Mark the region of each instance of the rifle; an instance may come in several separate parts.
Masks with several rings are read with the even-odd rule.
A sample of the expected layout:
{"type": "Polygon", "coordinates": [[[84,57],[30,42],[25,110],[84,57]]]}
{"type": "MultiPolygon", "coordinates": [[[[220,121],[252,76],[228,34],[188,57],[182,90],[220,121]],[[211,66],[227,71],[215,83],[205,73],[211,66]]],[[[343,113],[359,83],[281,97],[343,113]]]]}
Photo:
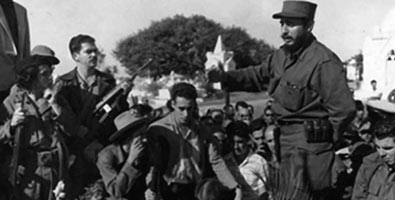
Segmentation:
{"type": "Polygon", "coordinates": [[[104,96],[101,101],[97,103],[94,111],[93,112],[94,115],[98,116],[99,120],[100,125],[101,124],[108,118],[110,113],[113,109],[118,104],[118,100],[121,95],[125,92],[125,86],[128,85],[133,82],[133,81],[137,76],[142,71],[149,66],[149,64],[154,60],[150,57],[147,62],[144,65],[137,69],[137,70],[131,77],[131,78],[122,82],[115,87],[104,96]]]}
{"type": "MultiPolygon", "coordinates": [[[[20,153],[21,145],[21,138],[23,126],[24,125],[20,124],[16,127],[15,132],[13,147],[12,158],[10,168],[10,182],[13,187],[14,194],[17,198],[20,195],[17,189],[17,185],[19,184],[18,171],[18,166],[20,153]]],[[[22,110],[24,108],[25,96],[27,94],[22,94],[21,106],[22,110]]]]}

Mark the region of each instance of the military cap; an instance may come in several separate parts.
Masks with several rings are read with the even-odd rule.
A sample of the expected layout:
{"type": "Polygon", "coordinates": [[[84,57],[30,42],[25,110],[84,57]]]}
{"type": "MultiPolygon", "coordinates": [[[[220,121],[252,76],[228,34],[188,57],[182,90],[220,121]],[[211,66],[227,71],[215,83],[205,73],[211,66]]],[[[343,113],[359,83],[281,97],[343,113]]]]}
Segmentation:
{"type": "Polygon", "coordinates": [[[287,0],[289,1],[284,1],[283,4],[282,11],[273,15],[274,20],[275,19],[288,18],[298,18],[309,19],[313,20],[315,15],[315,11],[317,6],[317,4],[311,2],[305,1],[299,1],[287,0]]]}
{"type": "Polygon", "coordinates": [[[16,72],[19,74],[29,67],[34,67],[45,64],[51,65],[55,65],[59,63],[59,61],[55,56],[55,54],[53,50],[46,46],[42,45],[37,45],[39,46],[34,47],[32,51],[30,56],[26,57],[20,61],[16,64],[16,72]]]}
{"type": "Polygon", "coordinates": [[[43,58],[48,60],[48,63],[52,64],[50,65],[55,65],[60,63],[59,59],[55,57],[55,53],[52,49],[47,46],[43,45],[37,45],[32,49],[31,54],[34,55],[42,56],[43,58]]]}

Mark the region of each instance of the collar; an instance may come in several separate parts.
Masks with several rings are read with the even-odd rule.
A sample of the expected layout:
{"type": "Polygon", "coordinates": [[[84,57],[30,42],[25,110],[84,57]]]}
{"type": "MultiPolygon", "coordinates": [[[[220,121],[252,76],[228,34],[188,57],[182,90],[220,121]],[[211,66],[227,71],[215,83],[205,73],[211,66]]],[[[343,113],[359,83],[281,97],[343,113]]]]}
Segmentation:
{"type": "Polygon", "coordinates": [[[247,164],[248,164],[249,160],[254,153],[251,149],[250,149],[248,154],[244,160],[239,164],[239,167],[241,167],[247,164]]]}
{"type": "Polygon", "coordinates": [[[89,79],[85,80],[80,74],[76,68],[76,74],[79,84],[81,88],[90,88],[96,84],[97,82],[97,73],[95,70],[93,76],[87,78],[89,79]]]}

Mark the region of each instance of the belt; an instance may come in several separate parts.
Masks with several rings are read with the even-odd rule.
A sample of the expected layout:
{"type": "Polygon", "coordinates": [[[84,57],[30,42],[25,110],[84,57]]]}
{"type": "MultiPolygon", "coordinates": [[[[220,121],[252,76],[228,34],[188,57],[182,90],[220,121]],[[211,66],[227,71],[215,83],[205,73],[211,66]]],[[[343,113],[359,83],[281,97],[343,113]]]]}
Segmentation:
{"type": "Polygon", "coordinates": [[[281,126],[285,126],[297,124],[304,124],[305,121],[287,121],[279,120],[278,119],[277,124],[281,126]]]}

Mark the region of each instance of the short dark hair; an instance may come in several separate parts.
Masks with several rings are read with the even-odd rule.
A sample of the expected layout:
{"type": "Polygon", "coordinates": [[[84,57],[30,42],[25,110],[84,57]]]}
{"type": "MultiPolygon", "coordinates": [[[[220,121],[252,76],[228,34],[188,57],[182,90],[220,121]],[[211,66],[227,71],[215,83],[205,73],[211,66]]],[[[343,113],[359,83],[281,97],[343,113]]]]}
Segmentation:
{"type": "Polygon", "coordinates": [[[73,53],[78,53],[81,49],[81,44],[86,43],[90,43],[94,44],[95,43],[95,39],[92,37],[88,35],[79,34],[79,35],[72,37],[69,43],[69,49],[71,54],[73,55],[73,53]]]}
{"type": "Polygon", "coordinates": [[[237,102],[236,102],[235,107],[236,111],[238,111],[240,106],[241,107],[248,109],[249,108],[249,104],[244,101],[239,101],[237,102]]]}
{"type": "Polygon", "coordinates": [[[211,115],[215,112],[219,112],[223,115],[224,115],[224,111],[222,109],[218,109],[214,108],[215,109],[208,109],[207,111],[207,115],[211,115]]]}
{"type": "Polygon", "coordinates": [[[389,137],[391,137],[395,139],[395,117],[389,117],[391,118],[386,118],[378,121],[375,123],[374,124],[372,129],[373,135],[375,138],[379,139],[383,139],[389,137]]]}
{"type": "Polygon", "coordinates": [[[232,104],[227,104],[223,106],[223,110],[225,111],[229,109],[235,110],[234,109],[234,108],[232,104]]]}
{"type": "Polygon", "coordinates": [[[247,140],[251,139],[250,138],[251,131],[249,126],[245,123],[241,121],[233,121],[226,127],[226,131],[227,135],[228,135],[232,137],[237,136],[243,138],[247,140]]]}
{"type": "Polygon", "coordinates": [[[267,127],[267,125],[264,119],[261,118],[257,118],[257,119],[252,120],[250,126],[251,134],[254,131],[258,130],[262,130],[262,129],[267,127]]]}
{"type": "Polygon", "coordinates": [[[357,110],[364,110],[364,106],[362,102],[363,101],[357,100],[355,100],[356,111],[357,110]]]}
{"type": "Polygon", "coordinates": [[[266,106],[264,109],[264,113],[262,114],[266,115],[266,112],[270,110],[272,113],[273,111],[271,107],[272,106],[266,106]]]}
{"type": "Polygon", "coordinates": [[[197,96],[197,92],[195,87],[192,84],[181,82],[173,85],[170,91],[171,99],[171,100],[175,100],[178,97],[182,97],[191,100],[196,100],[197,96]]]}

